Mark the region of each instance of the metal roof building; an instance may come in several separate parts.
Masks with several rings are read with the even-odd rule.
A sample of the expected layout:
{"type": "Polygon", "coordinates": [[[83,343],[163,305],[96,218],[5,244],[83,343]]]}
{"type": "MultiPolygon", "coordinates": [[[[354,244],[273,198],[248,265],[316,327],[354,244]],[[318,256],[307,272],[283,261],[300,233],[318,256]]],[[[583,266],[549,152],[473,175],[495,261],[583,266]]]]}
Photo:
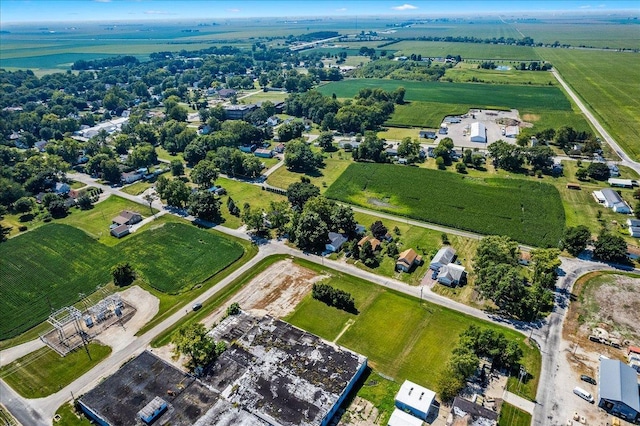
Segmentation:
{"type": "Polygon", "coordinates": [[[435,399],[435,392],[410,381],[405,380],[397,394],[395,400],[396,407],[422,420],[426,420],[429,414],[430,409],[435,399]]]}
{"type": "Polygon", "coordinates": [[[636,371],[632,368],[617,360],[607,359],[601,359],[600,364],[598,387],[598,406],[611,414],[631,422],[640,422],[640,403],[639,388],[636,371]]]}
{"type": "Polygon", "coordinates": [[[471,142],[475,142],[486,143],[487,141],[486,133],[486,129],[484,124],[480,122],[475,122],[471,124],[470,138],[471,142]]]}

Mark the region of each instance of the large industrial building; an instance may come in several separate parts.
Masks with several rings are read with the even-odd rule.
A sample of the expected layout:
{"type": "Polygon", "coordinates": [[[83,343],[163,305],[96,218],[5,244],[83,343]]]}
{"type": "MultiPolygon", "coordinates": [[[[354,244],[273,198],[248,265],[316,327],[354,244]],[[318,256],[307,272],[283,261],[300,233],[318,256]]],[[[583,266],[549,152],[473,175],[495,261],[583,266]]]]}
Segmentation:
{"type": "Polygon", "coordinates": [[[475,122],[471,124],[470,134],[470,138],[471,142],[487,143],[486,128],[484,124],[480,122],[475,122]]]}
{"type": "Polygon", "coordinates": [[[598,406],[613,415],[636,424],[640,424],[640,404],[639,387],[636,370],[629,366],[617,360],[607,359],[601,359],[600,364],[598,386],[598,406]]]}
{"type": "Polygon", "coordinates": [[[259,319],[243,313],[226,319],[211,332],[216,341],[222,340],[228,343],[228,348],[201,377],[196,378],[172,366],[149,352],[145,352],[125,365],[118,371],[80,399],[80,404],[84,412],[100,425],[142,425],[152,423],[178,425],[221,426],[233,425],[244,426],[280,425],[285,426],[325,426],[329,423],[367,366],[366,357],[328,343],[316,336],[268,316],[259,319]]]}

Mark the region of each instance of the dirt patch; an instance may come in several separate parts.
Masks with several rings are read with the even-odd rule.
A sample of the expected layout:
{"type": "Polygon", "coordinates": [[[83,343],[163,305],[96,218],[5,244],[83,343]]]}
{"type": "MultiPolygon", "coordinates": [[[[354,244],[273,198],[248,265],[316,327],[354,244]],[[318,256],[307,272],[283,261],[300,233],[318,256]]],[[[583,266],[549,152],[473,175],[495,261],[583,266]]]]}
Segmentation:
{"type": "Polygon", "coordinates": [[[523,114],[522,117],[523,120],[529,122],[536,122],[540,120],[540,115],[536,114],[523,114]]]}
{"type": "Polygon", "coordinates": [[[378,410],[372,403],[359,397],[355,397],[353,401],[349,406],[340,419],[338,426],[367,426],[380,424],[380,418],[378,410]]]}
{"type": "Polygon", "coordinates": [[[378,207],[382,207],[393,208],[394,206],[386,201],[385,200],[381,200],[377,198],[367,198],[367,203],[378,207]]]}

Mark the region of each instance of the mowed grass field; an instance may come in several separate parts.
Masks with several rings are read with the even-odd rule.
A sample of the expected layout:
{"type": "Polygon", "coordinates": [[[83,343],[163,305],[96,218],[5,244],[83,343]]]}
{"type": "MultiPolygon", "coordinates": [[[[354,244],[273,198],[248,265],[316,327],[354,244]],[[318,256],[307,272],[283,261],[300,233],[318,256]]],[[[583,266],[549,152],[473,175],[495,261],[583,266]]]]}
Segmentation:
{"type": "Polygon", "coordinates": [[[0,246],[0,293],[4,296],[0,301],[0,341],[16,336],[46,319],[51,310],[76,303],[79,293],[92,293],[96,287],[111,282],[110,268],[121,261],[129,261],[134,268],[153,288],[166,293],[176,293],[192,288],[228,266],[242,256],[244,250],[240,245],[221,236],[182,223],[167,223],[162,226],[128,236],[117,246],[109,247],[99,243],[79,229],[67,225],[49,224],[19,237],[11,239],[0,246]]]}
{"type": "Polygon", "coordinates": [[[469,59],[498,60],[539,60],[539,56],[535,51],[533,47],[475,43],[445,42],[410,40],[406,40],[387,46],[392,51],[396,50],[395,56],[409,56],[412,54],[420,54],[424,57],[445,57],[448,55],[460,55],[464,60],[469,59]]]}
{"type": "Polygon", "coordinates": [[[325,193],[327,197],[345,202],[425,221],[483,234],[506,235],[522,243],[544,247],[556,247],[565,226],[565,214],[559,193],[555,187],[549,184],[516,179],[466,177],[462,175],[433,170],[392,165],[367,163],[353,163],[345,171],[325,193]]]}
{"type": "Polygon", "coordinates": [[[532,400],[535,396],[541,360],[539,351],[526,345],[524,336],[516,332],[418,299],[392,291],[365,281],[297,259],[294,261],[331,277],[325,281],[330,285],[350,293],[354,298],[359,313],[355,315],[330,307],[308,295],[285,320],[294,325],[367,356],[373,369],[393,378],[398,384],[407,379],[433,389],[438,376],[445,366],[458,339],[459,334],[472,324],[501,331],[509,338],[519,342],[525,355],[522,360],[528,371],[532,371],[533,378],[518,391],[523,396],[532,400]]]}
{"type": "Polygon", "coordinates": [[[530,426],[531,422],[531,415],[528,413],[512,405],[507,403],[503,403],[501,407],[500,415],[498,423],[498,426],[530,426]]]}
{"type": "Polygon", "coordinates": [[[564,49],[538,48],[539,53],[545,60],[550,61],[566,81],[594,114],[600,123],[609,131],[611,135],[633,159],[640,160],[640,92],[640,81],[637,70],[640,69],[640,54],[605,51],[590,51],[571,49],[564,49]]]}

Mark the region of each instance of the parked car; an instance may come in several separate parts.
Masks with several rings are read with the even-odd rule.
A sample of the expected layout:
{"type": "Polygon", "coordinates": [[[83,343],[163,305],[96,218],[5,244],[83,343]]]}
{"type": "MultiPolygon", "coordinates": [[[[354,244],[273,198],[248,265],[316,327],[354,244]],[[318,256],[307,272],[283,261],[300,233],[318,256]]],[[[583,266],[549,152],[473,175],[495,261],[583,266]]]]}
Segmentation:
{"type": "Polygon", "coordinates": [[[202,304],[198,302],[196,303],[192,306],[192,310],[195,311],[196,311],[202,308],[202,304]]]}
{"type": "Polygon", "coordinates": [[[598,384],[597,383],[596,380],[589,376],[585,375],[581,375],[581,380],[591,384],[594,385],[598,384]]]}
{"type": "Polygon", "coordinates": [[[438,273],[438,271],[433,271],[431,278],[434,280],[437,279],[438,273]]]}

